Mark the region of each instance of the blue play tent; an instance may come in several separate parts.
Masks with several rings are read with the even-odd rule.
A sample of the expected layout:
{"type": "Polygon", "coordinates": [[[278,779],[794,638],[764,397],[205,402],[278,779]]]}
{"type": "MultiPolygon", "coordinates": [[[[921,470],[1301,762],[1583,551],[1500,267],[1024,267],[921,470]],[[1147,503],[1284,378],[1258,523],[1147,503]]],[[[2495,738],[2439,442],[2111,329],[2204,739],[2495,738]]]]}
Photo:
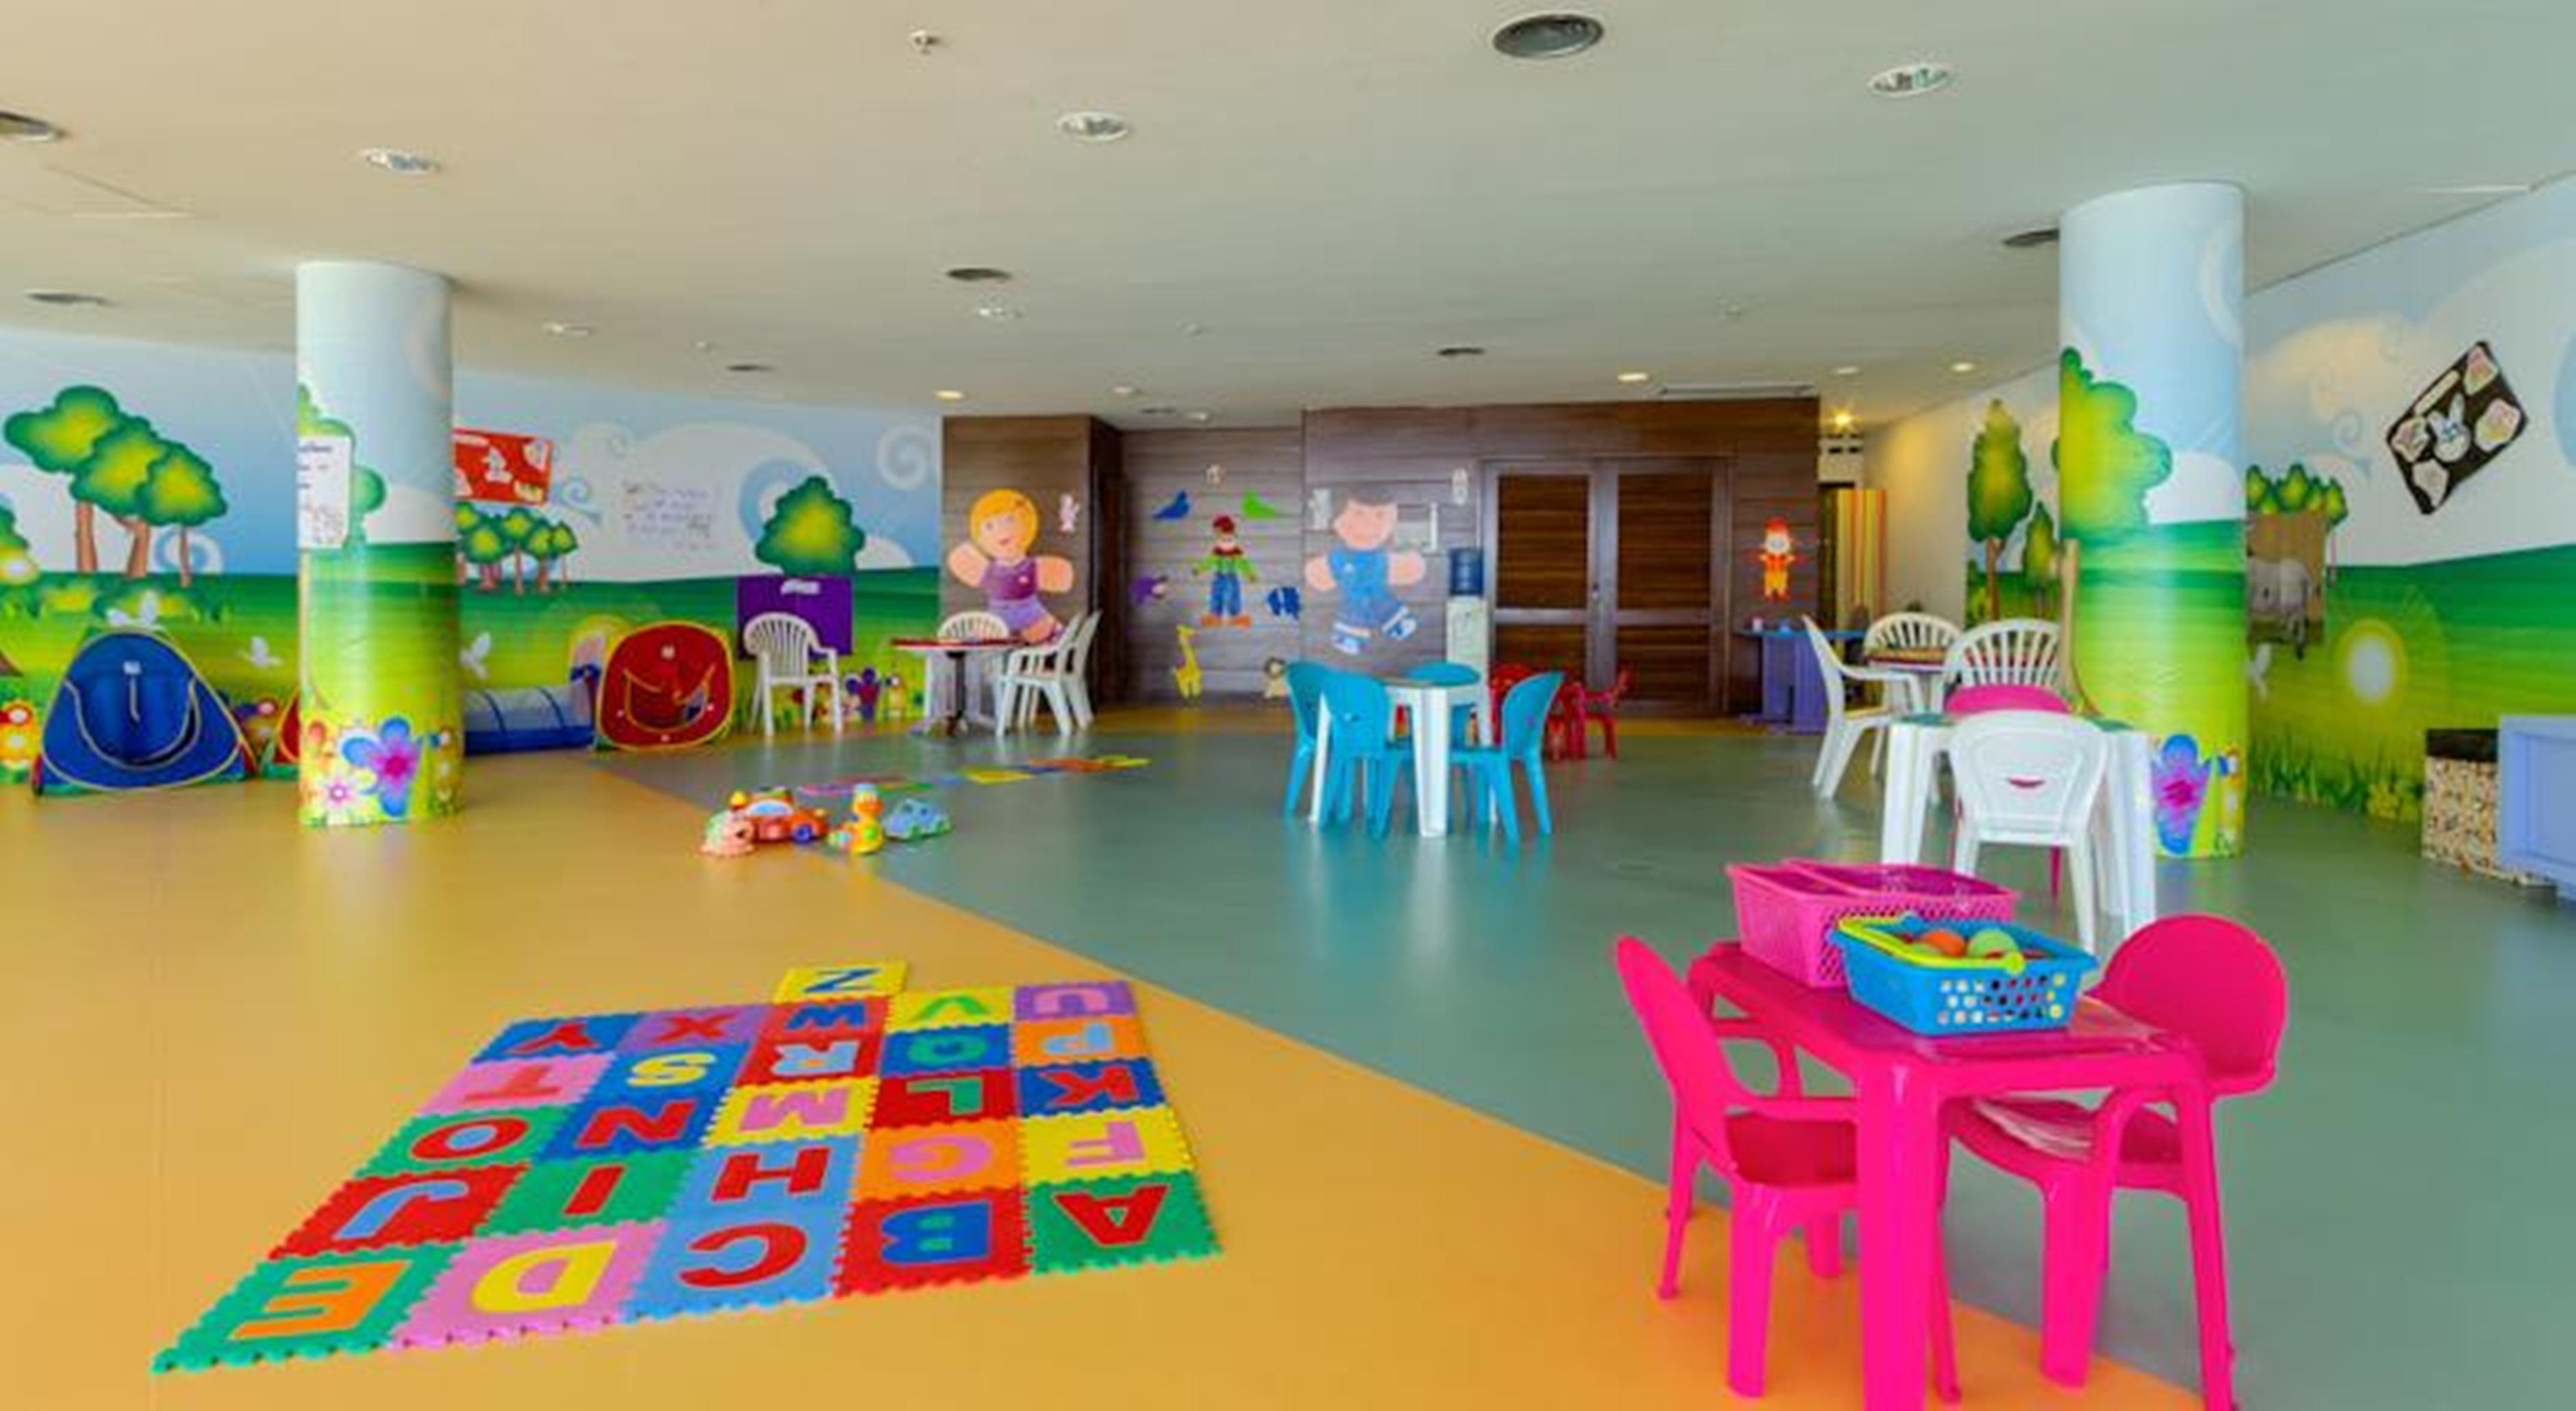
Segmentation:
{"type": "Polygon", "coordinates": [[[45,718],[36,779],[41,793],[120,792],[173,787],[246,778],[246,740],[220,695],[172,644],[151,632],[111,629],[86,642],[67,666],[45,718]]]}

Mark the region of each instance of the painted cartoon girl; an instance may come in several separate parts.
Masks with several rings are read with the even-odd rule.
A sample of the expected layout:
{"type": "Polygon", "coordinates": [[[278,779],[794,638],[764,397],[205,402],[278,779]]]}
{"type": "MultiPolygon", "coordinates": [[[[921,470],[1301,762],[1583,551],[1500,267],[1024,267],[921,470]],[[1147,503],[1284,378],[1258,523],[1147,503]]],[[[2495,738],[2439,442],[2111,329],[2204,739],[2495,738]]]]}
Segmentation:
{"type": "Polygon", "coordinates": [[[1039,598],[1041,593],[1067,593],[1074,585],[1074,567],[1066,558],[1030,555],[1040,524],[1035,504],[1020,491],[1004,489],[987,492],[974,502],[967,519],[967,541],[956,545],[947,558],[948,569],[960,582],[985,592],[989,609],[1002,620],[1012,634],[1030,643],[1048,642],[1060,629],[1060,624],[1039,598]]]}

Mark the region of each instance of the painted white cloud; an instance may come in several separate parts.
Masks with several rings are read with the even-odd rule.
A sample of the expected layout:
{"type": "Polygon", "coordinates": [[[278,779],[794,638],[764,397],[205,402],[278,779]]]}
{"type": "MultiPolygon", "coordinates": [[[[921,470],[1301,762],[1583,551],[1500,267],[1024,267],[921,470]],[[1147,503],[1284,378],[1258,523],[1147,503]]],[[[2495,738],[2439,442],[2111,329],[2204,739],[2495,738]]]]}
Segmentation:
{"type": "Polygon", "coordinates": [[[2145,504],[2151,523],[2166,524],[2240,517],[2244,502],[2243,473],[2227,461],[2202,451],[2175,453],[2170,477],[2147,494],[2145,504]]]}
{"type": "Polygon", "coordinates": [[[860,570],[909,568],[914,566],[914,559],[903,546],[889,537],[871,535],[855,560],[855,567],[860,570]]]}

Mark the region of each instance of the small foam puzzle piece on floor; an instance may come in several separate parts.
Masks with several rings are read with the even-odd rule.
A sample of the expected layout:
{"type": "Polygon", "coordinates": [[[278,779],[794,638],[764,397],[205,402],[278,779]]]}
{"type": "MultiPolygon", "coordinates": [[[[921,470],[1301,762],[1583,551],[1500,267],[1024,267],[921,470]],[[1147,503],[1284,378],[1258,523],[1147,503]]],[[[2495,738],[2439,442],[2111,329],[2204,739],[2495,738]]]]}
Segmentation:
{"type": "Polygon", "coordinates": [[[1016,784],[1028,781],[1037,776],[1022,768],[1006,766],[998,767],[979,767],[969,767],[962,771],[963,777],[970,782],[980,785],[1016,784]]]}
{"type": "Polygon", "coordinates": [[[801,966],[763,1003],[525,1020],[502,1027],[257,1266],[154,1360],[155,1371],[187,1370],[341,1352],[485,1342],[704,1312],[1171,1259],[1215,1251],[1193,1158],[1146,1045],[1133,990],[1116,980],[907,991],[901,961],[801,966]]]}
{"type": "Polygon", "coordinates": [[[785,1003],[890,995],[904,988],[907,966],[901,961],[867,961],[793,968],[783,976],[773,994],[774,1001],[785,1003]]]}

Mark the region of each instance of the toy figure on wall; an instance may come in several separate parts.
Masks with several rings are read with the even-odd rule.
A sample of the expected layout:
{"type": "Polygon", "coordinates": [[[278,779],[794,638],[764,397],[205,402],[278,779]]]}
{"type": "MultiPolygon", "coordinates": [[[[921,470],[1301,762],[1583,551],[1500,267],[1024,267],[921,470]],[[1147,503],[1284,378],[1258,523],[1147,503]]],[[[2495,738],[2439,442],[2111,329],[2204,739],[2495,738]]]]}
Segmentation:
{"type": "Polygon", "coordinates": [[[1795,551],[1796,545],[1785,518],[1773,517],[1766,524],[1758,555],[1762,569],[1761,593],[1764,602],[1785,601],[1790,597],[1789,580],[1790,568],[1801,558],[1795,551]]]}
{"type": "Polygon", "coordinates": [[[1389,549],[1399,521],[1395,503],[1370,501],[1355,494],[1347,498],[1331,522],[1341,546],[1307,561],[1306,583],[1317,592],[1339,591],[1332,636],[1333,649],[1345,655],[1362,655],[1375,640],[1402,641],[1412,636],[1420,624],[1392,590],[1421,582],[1427,574],[1427,562],[1420,552],[1389,549]]]}
{"type": "Polygon", "coordinates": [[[947,557],[948,568],[959,581],[985,592],[988,606],[1016,636],[1035,644],[1051,640],[1061,625],[1039,598],[1042,593],[1066,593],[1074,589],[1075,567],[1065,558],[1030,554],[1041,525],[1036,507],[1027,495],[1013,489],[987,491],[972,504],[967,523],[968,541],[958,544],[947,557]]]}
{"type": "Polygon", "coordinates": [[[1187,625],[1175,627],[1182,662],[1171,670],[1179,696],[1185,701],[1195,701],[1201,697],[1203,685],[1202,671],[1194,647],[1195,630],[1187,625]]]}
{"type": "Polygon", "coordinates": [[[1247,582],[1258,582],[1258,575],[1236,536],[1236,521],[1229,515],[1217,515],[1211,523],[1215,538],[1209,554],[1192,565],[1193,577],[1204,574],[1210,578],[1209,604],[1200,621],[1203,627],[1231,626],[1248,627],[1252,621],[1245,610],[1243,588],[1247,582]]]}

